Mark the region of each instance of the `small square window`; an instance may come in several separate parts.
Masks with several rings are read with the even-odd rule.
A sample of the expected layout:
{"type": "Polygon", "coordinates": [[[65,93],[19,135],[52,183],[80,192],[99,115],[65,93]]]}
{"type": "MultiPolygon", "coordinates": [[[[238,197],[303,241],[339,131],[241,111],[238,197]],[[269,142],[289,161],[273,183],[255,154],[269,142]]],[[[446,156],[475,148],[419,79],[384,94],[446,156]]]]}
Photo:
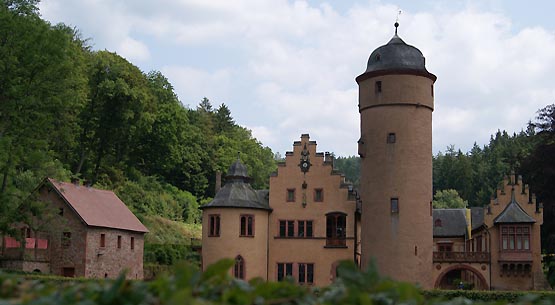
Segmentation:
{"type": "Polygon", "coordinates": [[[287,202],[295,202],[295,189],[287,189],[287,199],[286,197],[287,202]]]}
{"type": "Polygon", "coordinates": [[[382,92],[382,81],[376,81],[375,84],[375,93],[377,94],[382,92]]]}
{"type": "Polygon", "coordinates": [[[324,196],[323,189],[319,188],[314,190],[314,201],[317,202],[323,202],[324,200],[324,196]]]}
{"type": "Polygon", "coordinates": [[[388,133],[387,139],[387,143],[389,144],[396,143],[396,134],[394,133],[388,133]]]}
{"type": "Polygon", "coordinates": [[[391,213],[399,214],[399,202],[398,198],[391,198],[390,202],[391,208],[391,213]]]}

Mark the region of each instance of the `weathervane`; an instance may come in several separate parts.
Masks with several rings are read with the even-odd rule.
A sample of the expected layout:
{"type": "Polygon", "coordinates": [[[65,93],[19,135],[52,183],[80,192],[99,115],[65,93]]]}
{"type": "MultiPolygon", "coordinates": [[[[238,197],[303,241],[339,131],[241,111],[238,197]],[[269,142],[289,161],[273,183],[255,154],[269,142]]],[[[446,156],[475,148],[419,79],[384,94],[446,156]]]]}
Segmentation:
{"type": "Polygon", "coordinates": [[[397,15],[395,25],[394,23],[395,29],[395,35],[397,35],[397,29],[399,25],[399,18],[402,12],[399,8],[397,15]]]}

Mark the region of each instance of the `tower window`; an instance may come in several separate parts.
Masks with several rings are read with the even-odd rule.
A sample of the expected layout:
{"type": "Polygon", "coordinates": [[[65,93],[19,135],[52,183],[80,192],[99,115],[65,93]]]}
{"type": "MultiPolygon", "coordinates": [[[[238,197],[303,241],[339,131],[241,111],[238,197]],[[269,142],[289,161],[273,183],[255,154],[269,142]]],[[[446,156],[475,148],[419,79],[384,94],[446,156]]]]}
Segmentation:
{"type": "Polygon", "coordinates": [[[390,202],[391,212],[393,214],[398,214],[399,212],[399,202],[398,198],[391,198],[390,202]]]}
{"type": "Polygon", "coordinates": [[[211,214],[213,215],[209,215],[209,236],[212,237],[220,236],[220,215],[216,214],[211,214]]]}
{"type": "Polygon", "coordinates": [[[246,236],[250,237],[254,236],[254,215],[241,215],[240,218],[240,236],[246,236]]]}
{"type": "Polygon", "coordinates": [[[434,97],[434,87],[432,83],[431,88],[431,96],[434,97]]]}
{"type": "Polygon", "coordinates": [[[376,81],[375,84],[375,91],[376,95],[377,93],[381,93],[382,91],[382,81],[376,81]]]}
{"type": "Polygon", "coordinates": [[[387,143],[389,144],[396,143],[396,134],[394,133],[388,133],[387,139],[387,143]]]}

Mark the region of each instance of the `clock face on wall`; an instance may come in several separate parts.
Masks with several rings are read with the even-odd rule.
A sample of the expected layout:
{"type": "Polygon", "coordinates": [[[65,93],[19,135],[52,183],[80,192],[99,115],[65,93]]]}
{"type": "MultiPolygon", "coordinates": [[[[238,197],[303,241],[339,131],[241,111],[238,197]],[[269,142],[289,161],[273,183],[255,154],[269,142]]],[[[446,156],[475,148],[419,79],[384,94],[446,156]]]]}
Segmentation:
{"type": "Polygon", "coordinates": [[[309,168],[310,168],[311,164],[309,160],[309,153],[305,144],[303,151],[301,153],[301,157],[299,165],[301,169],[301,171],[305,173],[308,172],[309,168]]]}

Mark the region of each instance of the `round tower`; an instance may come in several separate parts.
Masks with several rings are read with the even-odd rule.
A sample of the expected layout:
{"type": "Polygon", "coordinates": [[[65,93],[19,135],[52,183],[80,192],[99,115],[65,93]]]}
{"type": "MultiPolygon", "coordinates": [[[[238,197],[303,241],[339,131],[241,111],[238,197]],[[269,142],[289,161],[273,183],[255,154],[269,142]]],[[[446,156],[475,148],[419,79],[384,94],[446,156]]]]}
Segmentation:
{"type": "Polygon", "coordinates": [[[216,194],[213,201],[200,207],[203,211],[202,232],[202,265],[204,270],[210,265],[224,258],[230,258],[235,260],[235,264],[231,271],[232,275],[243,280],[248,280],[259,277],[267,280],[267,260],[268,216],[271,211],[269,204],[267,190],[254,190],[250,185],[246,167],[238,160],[230,166],[226,178],[226,183],[216,194]]]}
{"type": "Polygon", "coordinates": [[[361,136],[359,142],[359,154],[361,158],[360,197],[362,201],[362,228],[361,236],[362,264],[364,269],[373,259],[381,274],[397,280],[418,283],[425,288],[431,288],[433,234],[432,229],[432,137],[433,85],[437,77],[426,70],[424,57],[418,49],[405,43],[397,34],[398,23],[395,23],[395,34],[391,40],[371,53],[365,72],[356,78],[359,88],[359,110],[361,122],[361,136]]]}

